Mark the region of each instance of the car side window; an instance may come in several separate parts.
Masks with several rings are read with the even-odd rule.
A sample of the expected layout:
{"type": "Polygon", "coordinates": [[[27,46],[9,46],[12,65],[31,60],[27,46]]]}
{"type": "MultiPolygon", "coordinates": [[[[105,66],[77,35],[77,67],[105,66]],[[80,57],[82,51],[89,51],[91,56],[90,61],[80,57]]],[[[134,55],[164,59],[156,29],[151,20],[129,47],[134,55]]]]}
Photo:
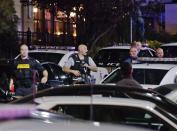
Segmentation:
{"type": "Polygon", "coordinates": [[[97,65],[98,66],[107,66],[109,62],[109,64],[115,64],[119,63],[124,60],[129,56],[129,49],[104,49],[102,50],[101,50],[96,54],[94,58],[93,58],[95,62],[97,65]]]}
{"type": "Polygon", "coordinates": [[[141,84],[145,84],[145,80],[146,82],[145,77],[145,70],[143,69],[133,69],[133,78],[141,84]]]}
{"type": "Polygon", "coordinates": [[[148,69],[150,70],[146,70],[145,75],[146,80],[146,84],[150,84],[159,85],[163,78],[167,72],[167,70],[152,69],[148,69]]]}
{"type": "Polygon", "coordinates": [[[163,78],[167,72],[167,70],[151,69],[134,69],[133,72],[133,78],[139,82],[141,84],[146,84],[159,85],[163,78]]]}
{"type": "Polygon", "coordinates": [[[177,46],[162,46],[162,48],[164,51],[164,56],[167,57],[173,57],[171,58],[177,57],[177,53],[176,55],[177,50],[177,46]]]}

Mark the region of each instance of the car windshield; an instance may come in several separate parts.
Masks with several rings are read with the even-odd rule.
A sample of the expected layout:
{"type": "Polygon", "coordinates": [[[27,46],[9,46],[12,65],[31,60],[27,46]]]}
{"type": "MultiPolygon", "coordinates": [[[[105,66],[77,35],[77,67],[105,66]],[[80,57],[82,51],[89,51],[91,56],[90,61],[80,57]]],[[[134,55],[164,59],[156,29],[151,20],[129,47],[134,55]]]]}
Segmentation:
{"type": "Polygon", "coordinates": [[[104,66],[105,66],[109,63],[118,63],[127,58],[129,54],[129,49],[103,49],[101,50],[97,53],[93,59],[94,59],[95,63],[99,66],[103,65],[104,66]]]}
{"type": "MultiPolygon", "coordinates": [[[[167,70],[153,69],[133,69],[133,78],[139,82],[140,84],[144,84],[159,85],[161,81],[167,72],[167,70]]],[[[115,83],[119,81],[120,79],[121,81],[121,74],[120,69],[117,69],[117,70],[107,77],[103,82],[104,83],[115,83]]]]}
{"type": "Polygon", "coordinates": [[[164,56],[167,57],[177,57],[177,52],[176,54],[177,50],[177,46],[163,46],[161,47],[164,51],[164,56]]]}
{"type": "Polygon", "coordinates": [[[38,60],[41,62],[47,62],[45,61],[53,62],[57,64],[58,64],[61,59],[64,55],[64,54],[55,53],[51,53],[47,52],[48,53],[44,52],[31,52],[30,51],[29,56],[38,60]]]}

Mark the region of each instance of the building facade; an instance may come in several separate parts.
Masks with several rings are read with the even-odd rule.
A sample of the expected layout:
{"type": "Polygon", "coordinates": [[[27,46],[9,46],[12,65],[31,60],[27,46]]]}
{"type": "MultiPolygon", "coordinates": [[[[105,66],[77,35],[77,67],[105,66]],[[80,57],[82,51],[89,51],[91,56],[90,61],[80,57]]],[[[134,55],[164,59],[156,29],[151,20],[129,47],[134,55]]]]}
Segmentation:
{"type": "MultiPolygon", "coordinates": [[[[97,29],[93,30],[98,27],[99,24],[95,24],[94,22],[101,23],[100,25],[105,24],[106,22],[103,23],[101,20],[107,19],[103,17],[102,18],[94,17],[90,16],[95,15],[92,11],[90,6],[97,6],[101,9],[103,6],[105,12],[110,9],[114,11],[112,14],[119,14],[121,9],[117,9],[119,4],[115,5],[116,3],[113,4],[111,8],[106,6],[109,5],[104,3],[109,1],[97,0],[96,4],[91,3],[87,2],[82,4],[82,1],[76,2],[76,4],[71,2],[69,6],[65,4],[56,2],[51,3],[47,5],[44,1],[39,4],[34,3],[32,0],[14,0],[15,6],[16,11],[19,18],[18,27],[19,39],[21,43],[33,44],[52,45],[62,46],[65,45],[75,45],[81,43],[88,42],[88,39],[93,38],[94,34],[98,30],[98,33],[104,31],[97,29]],[[91,32],[93,35],[89,35],[91,32]],[[93,13],[90,15],[89,13],[93,13]]],[[[144,18],[146,31],[152,32],[148,29],[152,29],[158,32],[164,31],[168,28],[165,28],[165,4],[171,2],[171,0],[134,0],[137,2],[141,2],[142,16],[144,18]],[[155,12],[153,8],[149,6],[153,4],[160,9],[155,12]],[[163,6],[161,9],[161,4],[163,6]]],[[[111,19],[116,21],[118,17],[115,16],[116,17],[111,19]]],[[[101,10],[97,12],[102,14],[101,10]]],[[[98,9],[97,7],[94,9],[98,9]]]]}

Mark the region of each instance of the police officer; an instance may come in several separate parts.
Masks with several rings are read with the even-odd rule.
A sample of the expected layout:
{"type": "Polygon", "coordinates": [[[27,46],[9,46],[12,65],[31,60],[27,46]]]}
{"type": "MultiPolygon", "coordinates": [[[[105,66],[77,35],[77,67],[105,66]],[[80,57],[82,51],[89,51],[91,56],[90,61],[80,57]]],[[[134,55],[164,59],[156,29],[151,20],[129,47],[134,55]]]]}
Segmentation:
{"type": "Polygon", "coordinates": [[[63,70],[64,72],[72,74],[75,77],[84,77],[85,81],[85,83],[89,83],[88,82],[86,79],[87,76],[90,76],[90,71],[92,71],[96,72],[97,70],[96,64],[94,62],[91,57],[87,56],[87,51],[88,53],[87,46],[83,44],[82,44],[78,46],[78,53],[72,54],[69,58],[67,62],[65,64],[63,68],[63,70]]]}
{"type": "Polygon", "coordinates": [[[123,62],[129,62],[127,63],[136,64],[141,62],[138,60],[138,51],[136,47],[132,46],[129,51],[129,57],[123,62]]]}
{"type": "Polygon", "coordinates": [[[156,51],[156,57],[161,58],[165,57],[164,56],[164,52],[162,48],[157,48],[156,51]]]}
{"type": "Polygon", "coordinates": [[[20,56],[16,58],[15,59],[13,63],[14,65],[14,76],[15,90],[15,94],[18,96],[24,96],[29,94],[33,92],[34,91],[33,84],[35,84],[37,71],[41,72],[43,76],[42,75],[41,83],[46,83],[48,79],[48,74],[47,70],[44,69],[39,62],[32,58],[28,56],[28,46],[24,44],[20,46],[20,56]]]}

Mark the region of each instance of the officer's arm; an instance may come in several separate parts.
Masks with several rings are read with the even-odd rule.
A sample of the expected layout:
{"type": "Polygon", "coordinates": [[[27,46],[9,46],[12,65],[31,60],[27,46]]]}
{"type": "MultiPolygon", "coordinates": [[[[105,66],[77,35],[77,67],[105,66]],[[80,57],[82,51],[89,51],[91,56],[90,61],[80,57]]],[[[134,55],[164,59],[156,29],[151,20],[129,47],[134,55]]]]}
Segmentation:
{"type": "Polygon", "coordinates": [[[90,65],[87,66],[91,71],[96,72],[97,72],[98,68],[95,66],[88,66],[90,65]]]}
{"type": "Polygon", "coordinates": [[[62,69],[64,72],[74,74],[76,76],[80,76],[81,75],[79,71],[77,70],[73,70],[70,68],[73,64],[74,66],[74,62],[73,58],[70,57],[66,63],[65,64],[63,68],[62,69]]]}
{"type": "Polygon", "coordinates": [[[42,74],[43,72],[43,76],[41,80],[41,83],[46,83],[48,79],[48,71],[47,70],[43,70],[42,74]]]}
{"type": "Polygon", "coordinates": [[[80,76],[81,75],[79,71],[77,70],[73,70],[65,66],[61,69],[64,71],[64,72],[74,74],[76,76],[80,76]]]}
{"type": "Polygon", "coordinates": [[[91,57],[89,57],[89,66],[88,64],[84,65],[92,71],[95,72],[97,72],[98,69],[95,63],[91,57]]]}

